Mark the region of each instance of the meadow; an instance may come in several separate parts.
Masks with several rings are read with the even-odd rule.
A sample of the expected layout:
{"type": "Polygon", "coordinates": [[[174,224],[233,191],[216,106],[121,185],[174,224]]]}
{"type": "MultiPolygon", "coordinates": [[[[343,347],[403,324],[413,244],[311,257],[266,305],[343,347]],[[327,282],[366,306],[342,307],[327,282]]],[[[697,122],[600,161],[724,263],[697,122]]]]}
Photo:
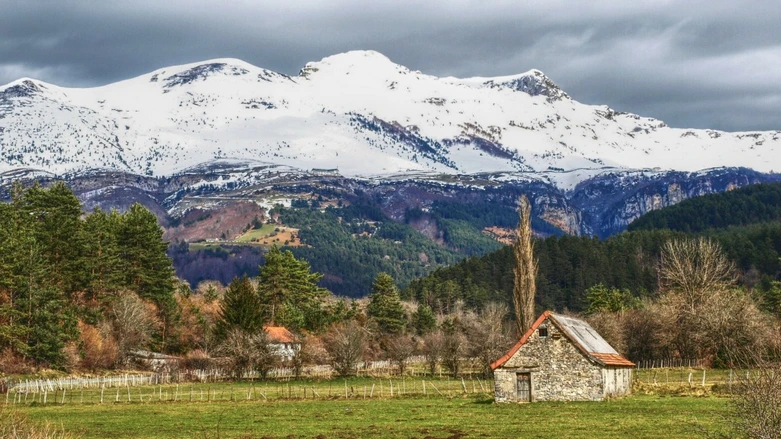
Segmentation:
{"type": "Polygon", "coordinates": [[[424,395],[423,380],[398,380],[358,378],[350,380],[294,381],[283,383],[213,383],[172,385],[104,390],[104,403],[98,403],[98,389],[54,395],[44,405],[40,399],[25,404],[7,405],[28,415],[34,422],[48,422],[84,438],[325,438],[524,438],[606,438],[630,435],[634,438],[696,438],[705,429],[713,431],[724,427],[723,413],[729,403],[726,398],[713,396],[679,396],[683,393],[661,384],[651,387],[657,390],[626,398],[597,402],[513,404],[494,404],[490,392],[481,390],[479,383],[490,389],[491,382],[466,380],[428,380],[424,395]],[[395,392],[390,396],[391,384],[395,392]]]}

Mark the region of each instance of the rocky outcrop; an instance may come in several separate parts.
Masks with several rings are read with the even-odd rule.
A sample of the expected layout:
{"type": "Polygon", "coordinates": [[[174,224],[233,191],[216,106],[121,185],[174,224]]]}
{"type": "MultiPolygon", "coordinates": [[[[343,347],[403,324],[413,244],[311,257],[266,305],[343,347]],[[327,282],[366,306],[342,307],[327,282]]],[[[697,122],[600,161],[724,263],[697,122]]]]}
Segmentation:
{"type": "MultiPolygon", "coordinates": [[[[781,175],[765,174],[742,168],[728,168],[695,173],[669,172],[607,173],[582,182],[571,191],[565,191],[551,184],[537,180],[497,181],[486,175],[442,179],[432,178],[401,178],[397,180],[363,180],[332,176],[314,175],[271,166],[237,170],[228,166],[216,166],[165,178],[150,177],[116,171],[73,174],[63,177],[83,202],[86,211],[95,208],[126,210],[133,202],[140,202],[158,215],[165,226],[172,218],[174,223],[193,207],[222,209],[224,201],[233,202],[277,197],[310,199],[316,193],[331,200],[348,202],[362,199],[380,207],[385,215],[396,221],[406,221],[409,209],[420,209],[425,213],[437,201],[468,204],[485,204],[514,209],[520,196],[527,195],[532,200],[535,231],[542,236],[556,233],[605,237],[624,230],[633,220],[648,212],[672,205],[691,197],[730,190],[756,183],[781,181],[781,175]]],[[[37,180],[45,184],[56,179],[53,175],[15,173],[7,178],[0,174],[0,198],[8,199],[11,182],[18,180],[37,180]]],[[[434,217],[427,215],[410,224],[436,242],[442,242],[441,232],[434,217]]]]}

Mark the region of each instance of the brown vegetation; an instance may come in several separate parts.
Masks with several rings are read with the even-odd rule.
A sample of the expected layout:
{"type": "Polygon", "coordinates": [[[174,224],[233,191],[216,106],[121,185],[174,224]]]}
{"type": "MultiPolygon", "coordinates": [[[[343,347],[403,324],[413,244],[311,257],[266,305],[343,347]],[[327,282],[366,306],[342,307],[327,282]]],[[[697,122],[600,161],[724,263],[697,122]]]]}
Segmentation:
{"type": "Polygon", "coordinates": [[[666,358],[703,359],[709,360],[715,365],[727,365],[749,352],[760,352],[777,338],[772,317],[762,312],[748,293],[735,287],[734,268],[716,243],[703,239],[671,241],[664,245],[659,272],[661,288],[657,298],[644,300],[633,309],[614,312],[597,312],[588,317],[589,322],[618,350],[634,360],[645,360],[666,358]]]}
{"type": "Polygon", "coordinates": [[[325,348],[329,355],[329,359],[331,364],[338,374],[342,376],[351,376],[356,374],[358,362],[362,360],[366,347],[366,335],[365,330],[356,321],[350,321],[345,323],[338,323],[334,325],[329,329],[324,338],[325,348]]]}
{"type": "Polygon", "coordinates": [[[199,208],[194,208],[190,210],[182,217],[179,225],[167,229],[164,236],[165,240],[173,241],[177,240],[191,242],[209,239],[217,239],[224,235],[226,239],[232,239],[242,234],[255,217],[263,219],[265,214],[262,208],[255,203],[245,201],[227,202],[223,201],[218,205],[203,209],[199,208]]]}
{"type": "Polygon", "coordinates": [[[50,424],[37,425],[29,421],[27,417],[19,412],[0,407],[0,439],[67,439],[76,437],[50,424]]]}
{"type": "Polygon", "coordinates": [[[517,235],[515,230],[508,228],[504,228],[496,226],[492,226],[490,227],[486,227],[483,229],[483,233],[488,236],[503,244],[508,245],[513,245],[516,240],[517,235]]]}

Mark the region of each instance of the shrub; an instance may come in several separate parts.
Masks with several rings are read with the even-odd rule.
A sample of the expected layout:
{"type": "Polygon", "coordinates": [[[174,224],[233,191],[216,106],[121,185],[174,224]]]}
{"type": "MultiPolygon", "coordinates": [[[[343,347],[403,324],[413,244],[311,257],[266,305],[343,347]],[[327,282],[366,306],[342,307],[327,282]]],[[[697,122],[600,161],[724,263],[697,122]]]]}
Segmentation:
{"type": "Polygon", "coordinates": [[[69,439],[75,437],[62,430],[59,430],[51,424],[37,425],[29,421],[27,417],[15,411],[5,409],[0,406],[0,439],[69,439]]]}

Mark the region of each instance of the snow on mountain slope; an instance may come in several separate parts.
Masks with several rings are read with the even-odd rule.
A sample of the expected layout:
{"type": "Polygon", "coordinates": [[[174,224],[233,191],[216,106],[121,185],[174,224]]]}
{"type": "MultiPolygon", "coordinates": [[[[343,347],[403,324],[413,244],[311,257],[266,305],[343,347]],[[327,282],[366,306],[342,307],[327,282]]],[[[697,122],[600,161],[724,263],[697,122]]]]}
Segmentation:
{"type": "Polygon", "coordinates": [[[64,88],[31,79],[21,79],[0,88],[0,172],[24,168],[60,173],[107,168],[165,177],[219,159],[263,161],[303,169],[336,167],[343,176],[387,175],[414,172],[452,173],[505,172],[535,175],[568,187],[604,169],[665,169],[691,171],[721,166],[744,166],[768,172],[781,154],[779,132],[729,133],[710,130],[674,129],[657,120],[576,102],[538,70],[510,76],[490,78],[439,78],[399,66],[377,52],[357,51],[332,56],[307,64],[295,78],[232,59],[221,59],[161,69],[135,78],[100,87],[84,89],[64,88]]]}

